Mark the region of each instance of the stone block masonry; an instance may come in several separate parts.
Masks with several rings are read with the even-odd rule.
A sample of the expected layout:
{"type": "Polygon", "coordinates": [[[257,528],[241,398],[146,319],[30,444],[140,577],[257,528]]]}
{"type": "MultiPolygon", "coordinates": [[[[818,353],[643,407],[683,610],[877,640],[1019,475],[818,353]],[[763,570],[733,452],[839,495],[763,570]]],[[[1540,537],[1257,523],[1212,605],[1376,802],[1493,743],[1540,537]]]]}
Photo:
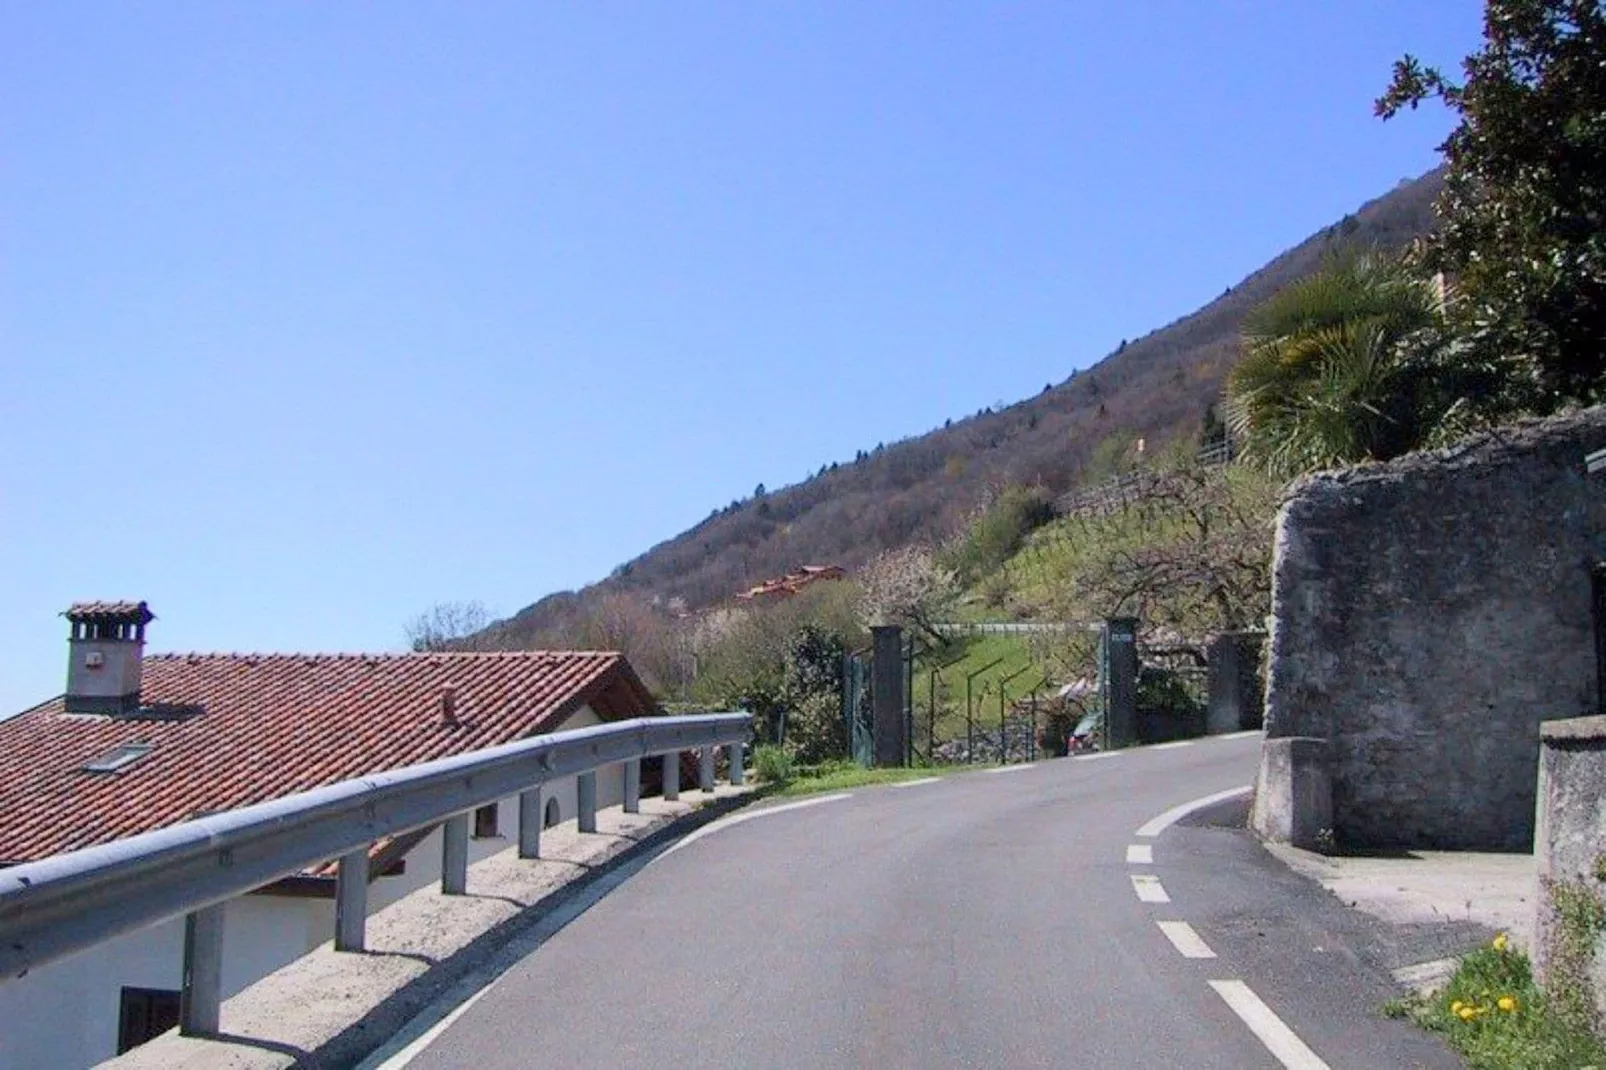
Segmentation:
{"type": "Polygon", "coordinates": [[[1454,448],[1302,479],[1291,488],[1277,521],[1266,699],[1267,737],[1309,737],[1327,740],[1334,837],[1339,848],[1405,847],[1526,851],[1532,849],[1540,723],[1595,711],[1596,692],[1590,575],[1592,563],[1606,557],[1606,486],[1591,484],[1584,455],[1606,445],[1606,409],[1595,408],[1482,436],[1454,448]]]}

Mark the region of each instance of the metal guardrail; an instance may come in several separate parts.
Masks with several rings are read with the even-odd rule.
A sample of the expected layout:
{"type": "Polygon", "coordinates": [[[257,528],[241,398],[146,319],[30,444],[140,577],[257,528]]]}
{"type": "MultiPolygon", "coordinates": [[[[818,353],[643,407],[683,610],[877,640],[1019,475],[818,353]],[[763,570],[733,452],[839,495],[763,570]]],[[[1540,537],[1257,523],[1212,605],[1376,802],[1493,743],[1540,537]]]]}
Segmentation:
{"type": "Polygon", "coordinates": [[[624,763],[624,809],[639,812],[641,759],[657,755],[675,756],[664,762],[664,798],[678,798],[680,751],[701,750],[701,788],[713,789],[715,748],[730,746],[732,783],[743,783],[742,747],[751,736],[751,718],[746,712],[642,719],[553,733],[444,759],[370,775],[0,871],[0,977],[13,977],[143,927],[186,915],[181,1027],[187,1033],[216,1033],[221,992],[223,903],[317,864],[337,858],[336,949],[362,950],[366,914],[369,846],[381,838],[444,824],[442,892],[465,893],[470,812],[477,807],[519,795],[519,857],[538,858],[543,783],[576,775],[580,831],[595,831],[597,768],[624,763]]]}

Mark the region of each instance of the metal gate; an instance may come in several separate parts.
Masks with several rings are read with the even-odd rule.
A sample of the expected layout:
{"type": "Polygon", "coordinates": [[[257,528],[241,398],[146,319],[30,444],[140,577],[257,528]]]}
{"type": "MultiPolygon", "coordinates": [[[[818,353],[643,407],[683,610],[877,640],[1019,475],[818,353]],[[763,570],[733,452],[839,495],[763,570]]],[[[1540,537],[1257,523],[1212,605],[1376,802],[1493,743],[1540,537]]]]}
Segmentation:
{"type": "Polygon", "coordinates": [[[871,692],[871,659],[868,649],[849,653],[846,657],[843,676],[844,688],[843,710],[850,758],[861,765],[870,766],[874,761],[874,725],[871,692]]]}

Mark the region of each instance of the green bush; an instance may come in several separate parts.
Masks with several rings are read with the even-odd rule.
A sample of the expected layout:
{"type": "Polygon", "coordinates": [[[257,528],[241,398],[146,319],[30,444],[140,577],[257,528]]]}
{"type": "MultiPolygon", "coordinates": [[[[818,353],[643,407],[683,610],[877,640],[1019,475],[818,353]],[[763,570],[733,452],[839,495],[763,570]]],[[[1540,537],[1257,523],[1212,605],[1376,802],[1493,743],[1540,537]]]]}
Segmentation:
{"type": "Polygon", "coordinates": [[[948,553],[944,564],[958,572],[963,580],[971,582],[1001,567],[1022,545],[1028,534],[1051,521],[1054,517],[1052,502],[1041,488],[1014,486],[1008,488],[983,512],[973,521],[967,533],[948,553]]]}
{"type": "Polygon", "coordinates": [[[754,764],[755,774],[761,782],[773,784],[783,784],[791,780],[794,774],[794,766],[792,757],[784,747],[771,744],[758,746],[754,753],[754,764]]]}

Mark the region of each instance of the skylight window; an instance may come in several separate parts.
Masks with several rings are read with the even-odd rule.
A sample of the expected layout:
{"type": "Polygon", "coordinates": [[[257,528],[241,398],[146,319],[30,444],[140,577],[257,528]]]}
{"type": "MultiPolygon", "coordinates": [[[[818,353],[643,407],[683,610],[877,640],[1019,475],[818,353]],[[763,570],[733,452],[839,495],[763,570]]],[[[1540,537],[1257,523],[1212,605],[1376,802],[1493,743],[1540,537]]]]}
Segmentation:
{"type": "Polygon", "coordinates": [[[84,771],[102,773],[121,773],[155,749],[152,744],[135,742],[121,745],[110,752],[84,766],[84,771]]]}

